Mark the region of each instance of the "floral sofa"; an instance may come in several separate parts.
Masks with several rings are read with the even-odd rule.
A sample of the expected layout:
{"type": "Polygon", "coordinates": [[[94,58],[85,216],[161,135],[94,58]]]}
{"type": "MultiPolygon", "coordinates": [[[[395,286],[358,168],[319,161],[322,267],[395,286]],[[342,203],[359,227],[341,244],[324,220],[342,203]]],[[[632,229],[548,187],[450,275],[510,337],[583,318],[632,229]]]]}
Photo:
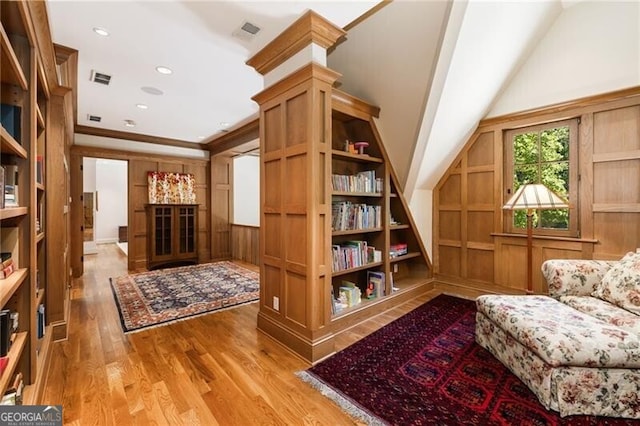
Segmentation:
{"type": "Polygon", "coordinates": [[[640,252],[630,252],[619,261],[569,260],[548,260],[542,266],[542,272],[549,285],[549,296],[539,295],[516,296],[502,295],[485,295],[477,299],[476,341],[502,362],[530,388],[546,408],[558,411],[561,416],[584,414],[640,419],[640,252]]]}

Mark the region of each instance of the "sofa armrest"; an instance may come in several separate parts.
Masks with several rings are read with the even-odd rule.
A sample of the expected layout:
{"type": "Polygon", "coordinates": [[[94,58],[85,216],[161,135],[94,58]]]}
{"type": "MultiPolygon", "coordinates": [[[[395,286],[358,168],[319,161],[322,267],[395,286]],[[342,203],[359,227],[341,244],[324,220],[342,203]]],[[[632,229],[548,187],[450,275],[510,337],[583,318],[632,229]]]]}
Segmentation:
{"type": "Polygon", "coordinates": [[[548,284],[549,296],[556,298],[565,295],[585,296],[591,294],[602,279],[605,274],[615,262],[611,261],[586,260],[572,259],[554,259],[545,261],[542,266],[542,273],[548,284]]]}

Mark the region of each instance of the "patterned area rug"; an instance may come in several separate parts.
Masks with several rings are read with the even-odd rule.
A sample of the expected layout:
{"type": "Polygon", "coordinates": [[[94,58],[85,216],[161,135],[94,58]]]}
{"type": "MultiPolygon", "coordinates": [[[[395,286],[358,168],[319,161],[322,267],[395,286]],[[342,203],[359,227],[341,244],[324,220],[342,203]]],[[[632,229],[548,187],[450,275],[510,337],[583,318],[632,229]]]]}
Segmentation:
{"type": "Polygon", "coordinates": [[[441,295],[308,370],[297,374],[356,418],[372,425],[598,425],[639,424],[621,419],[587,416],[559,417],[556,412],[547,411],[525,385],[485,349],[475,343],[475,302],[445,295],[441,295]]]}
{"type": "Polygon", "coordinates": [[[120,315],[122,326],[125,333],[165,324],[199,315],[237,306],[259,300],[259,274],[230,262],[223,261],[214,263],[180,267],[141,273],[110,279],[114,296],[120,315]]]}

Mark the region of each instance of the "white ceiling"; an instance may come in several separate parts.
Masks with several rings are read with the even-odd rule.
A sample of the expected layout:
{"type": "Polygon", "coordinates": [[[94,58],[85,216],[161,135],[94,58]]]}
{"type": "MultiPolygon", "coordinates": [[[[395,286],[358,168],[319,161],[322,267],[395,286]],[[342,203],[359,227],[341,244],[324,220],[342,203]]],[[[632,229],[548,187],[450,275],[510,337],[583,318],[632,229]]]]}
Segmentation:
{"type": "Polygon", "coordinates": [[[225,122],[231,127],[256,113],[259,107],[250,98],[263,89],[262,77],[244,62],[291,24],[308,9],[312,9],[340,27],[344,27],[376,5],[378,1],[85,1],[49,0],[47,4],[53,42],[79,50],[77,124],[199,143],[205,142],[225,129],[225,122]],[[247,20],[262,29],[251,42],[231,36],[247,20]],[[92,70],[112,75],[109,87],[89,81],[92,70]],[[160,96],[147,94],[140,89],[145,86],[160,89],[164,94],[160,96]],[[174,70],[172,75],[162,75],[155,70],[156,66],[165,66],[174,70]],[[110,34],[106,37],[98,36],[93,27],[105,28],[110,34]],[[87,119],[88,114],[102,116],[102,121],[98,124],[87,119]],[[125,120],[135,120],[136,127],[125,127],[125,120]],[[138,103],[147,104],[147,110],[137,108],[138,103]]]}

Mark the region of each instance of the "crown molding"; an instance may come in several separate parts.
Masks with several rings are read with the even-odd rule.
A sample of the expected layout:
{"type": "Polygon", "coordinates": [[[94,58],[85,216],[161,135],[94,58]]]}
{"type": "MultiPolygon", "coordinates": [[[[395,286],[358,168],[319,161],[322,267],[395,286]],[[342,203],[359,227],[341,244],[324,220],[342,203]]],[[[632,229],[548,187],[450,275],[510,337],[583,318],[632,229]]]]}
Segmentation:
{"type": "Polygon", "coordinates": [[[247,61],[246,64],[252,67],[258,72],[263,75],[274,69],[308,45],[314,43],[326,49],[334,45],[339,38],[344,36],[346,32],[311,10],[309,10],[283,32],[247,61]]]}

